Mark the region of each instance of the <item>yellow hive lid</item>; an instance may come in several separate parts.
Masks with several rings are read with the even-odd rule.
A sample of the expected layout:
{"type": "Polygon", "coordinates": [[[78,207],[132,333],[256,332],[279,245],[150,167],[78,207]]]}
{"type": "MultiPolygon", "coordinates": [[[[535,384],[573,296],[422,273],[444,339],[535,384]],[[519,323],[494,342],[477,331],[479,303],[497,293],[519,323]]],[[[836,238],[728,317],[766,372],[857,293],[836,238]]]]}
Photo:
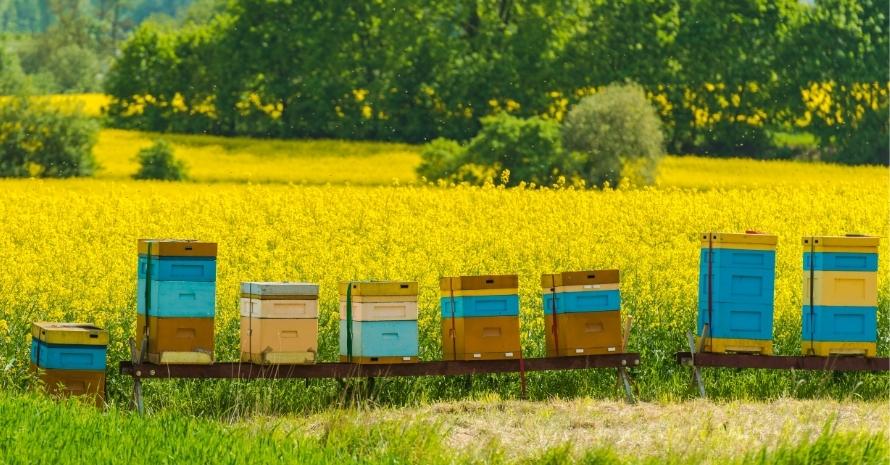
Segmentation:
{"type": "Polygon", "coordinates": [[[148,245],[151,244],[151,256],[176,256],[199,257],[217,257],[217,244],[212,242],[203,242],[195,240],[185,239],[138,239],[138,253],[142,255],[148,254],[148,245]]]}
{"type": "Polygon", "coordinates": [[[518,289],[518,275],[480,275],[476,276],[444,277],[440,279],[440,290],[448,292],[451,291],[487,290],[496,289],[518,289]]]}
{"type": "MultiPolygon", "coordinates": [[[[352,287],[351,296],[403,296],[407,295],[414,296],[418,295],[418,285],[416,281],[353,281],[351,284],[352,287]]],[[[341,281],[339,284],[339,295],[345,296],[350,285],[349,281],[341,281]]]]}
{"type": "Polygon", "coordinates": [[[710,242],[716,247],[727,245],[734,245],[742,247],[747,246],[775,246],[778,240],[778,236],[754,231],[747,231],[743,233],[705,232],[700,234],[702,246],[707,246],[710,242]]]}
{"type": "Polygon", "coordinates": [[[108,345],[109,340],[109,336],[107,331],[90,323],[68,323],[46,322],[36,322],[32,324],[32,337],[49,344],[82,345],[97,345],[101,346],[108,345]]]}
{"type": "Polygon", "coordinates": [[[835,248],[862,248],[864,247],[876,249],[879,245],[880,238],[875,236],[870,236],[855,234],[849,234],[845,236],[807,236],[802,239],[804,245],[808,247],[812,245],[818,248],[826,247],[835,248]]]}
{"type": "Polygon", "coordinates": [[[620,282],[620,272],[616,269],[609,269],[605,270],[574,271],[548,274],[543,274],[541,278],[541,288],[548,289],[564,286],[574,286],[598,284],[616,284],[620,282]]]}

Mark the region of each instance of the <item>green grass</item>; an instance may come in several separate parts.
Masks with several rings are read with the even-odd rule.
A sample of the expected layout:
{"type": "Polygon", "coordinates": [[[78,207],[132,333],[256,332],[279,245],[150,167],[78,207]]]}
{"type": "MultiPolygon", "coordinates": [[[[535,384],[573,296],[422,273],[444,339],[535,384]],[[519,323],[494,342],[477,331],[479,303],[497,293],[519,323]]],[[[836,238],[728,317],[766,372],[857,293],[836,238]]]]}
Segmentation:
{"type": "MultiPolygon", "coordinates": [[[[57,464],[108,463],[149,464],[172,463],[221,463],[225,464],[270,463],[331,464],[344,465],[369,463],[478,464],[561,464],[565,463],[610,464],[760,463],[765,464],[881,464],[890,452],[886,431],[868,431],[865,424],[856,429],[838,425],[837,419],[830,419],[808,434],[780,425],[772,425],[771,431],[785,432],[775,440],[758,440],[757,431],[741,438],[725,425],[692,431],[668,431],[663,437],[645,437],[631,429],[620,430],[630,441],[564,441],[550,445],[517,448],[511,443],[483,435],[467,438],[464,444],[454,442],[453,427],[437,416],[389,417],[372,410],[338,410],[296,422],[284,419],[226,423],[167,413],[143,417],[113,408],[105,412],[71,401],[56,403],[40,398],[0,393],[0,462],[7,464],[53,463],[57,464]],[[649,448],[634,447],[634,440],[646,440],[649,448]],[[727,447],[741,451],[734,457],[726,457],[727,447]],[[694,447],[704,441],[708,448],[694,447]]],[[[490,419],[507,425],[516,418],[510,407],[505,411],[493,404],[490,419]]],[[[657,410],[646,418],[650,423],[662,423],[665,417],[680,425],[683,415],[657,410]]],[[[693,405],[688,420],[695,421],[710,409],[722,410],[719,405],[693,405]]],[[[593,418],[592,432],[617,428],[603,418],[593,418]]],[[[534,414],[554,416],[544,407],[534,414]]],[[[472,411],[454,415],[459,418],[473,415],[472,411]]]]}

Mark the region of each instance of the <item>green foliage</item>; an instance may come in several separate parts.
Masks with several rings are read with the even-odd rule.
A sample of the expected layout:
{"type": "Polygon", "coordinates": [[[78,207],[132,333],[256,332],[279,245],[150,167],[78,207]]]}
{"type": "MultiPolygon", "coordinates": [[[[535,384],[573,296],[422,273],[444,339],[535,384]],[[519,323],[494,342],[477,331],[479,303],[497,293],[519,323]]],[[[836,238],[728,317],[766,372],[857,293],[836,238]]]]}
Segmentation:
{"type": "Polygon", "coordinates": [[[562,147],[559,123],[537,117],[523,119],[503,113],[481,119],[482,127],[479,133],[464,146],[448,139],[436,139],[425,147],[421,155],[422,161],[418,169],[418,174],[431,180],[443,180],[476,184],[498,180],[505,185],[514,186],[522,182],[538,185],[547,185],[555,182],[558,176],[566,173],[565,154],[562,147]]]}
{"type": "Polygon", "coordinates": [[[661,122],[653,106],[646,98],[642,89],[635,84],[609,85],[601,91],[585,98],[570,111],[563,124],[563,141],[566,149],[578,153],[574,158],[578,164],[576,171],[589,185],[617,184],[624,177],[636,184],[650,184],[654,182],[658,163],[663,155],[663,136],[661,130],[661,122]]]}
{"type": "Polygon", "coordinates": [[[438,138],[424,146],[421,156],[421,162],[417,168],[418,175],[429,180],[452,179],[465,162],[465,154],[464,149],[458,142],[451,140],[442,138],[438,138]]]}
{"type": "MultiPolygon", "coordinates": [[[[558,120],[591,89],[613,82],[636,81],[658,105],[667,146],[673,152],[770,157],[777,155],[769,133],[790,130],[807,113],[800,92],[812,82],[865,82],[886,85],[888,76],[886,14],[878,0],[827,0],[810,7],[796,0],[750,0],[731,2],[708,0],[631,0],[624,2],[590,2],[578,0],[524,0],[509,2],[422,2],[415,0],[393,0],[347,4],[237,0],[203,27],[193,20],[176,32],[153,26],[137,33],[124,45],[105,86],[115,100],[110,110],[116,124],[144,129],[264,136],[428,141],[441,136],[466,142],[481,129],[481,118],[504,111],[520,117],[548,115],[558,120]]],[[[817,134],[825,151],[847,154],[839,148],[852,132],[826,119],[800,129],[817,134]]],[[[211,1],[195,7],[195,17],[207,17],[221,7],[211,1]]]]}
{"type": "Polygon", "coordinates": [[[886,0],[824,0],[807,10],[803,20],[795,25],[794,32],[781,52],[781,60],[788,65],[780,68],[782,81],[787,83],[785,91],[780,94],[791,114],[810,114],[812,121],[806,129],[818,137],[826,159],[846,163],[870,163],[887,165],[890,161],[888,146],[888,98],[890,67],[887,57],[890,49],[890,36],[887,31],[888,15],[886,0]],[[833,84],[830,98],[834,105],[817,111],[800,99],[799,88],[825,82],[833,84]],[[856,88],[863,83],[874,83],[883,90],[875,95],[864,96],[861,88],[856,88]]]}
{"type": "Polygon", "coordinates": [[[59,92],[90,92],[98,89],[99,62],[95,52],[74,44],[68,44],[52,51],[44,65],[43,69],[53,77],[59,92]]]}
{"type": "Polygon", "coordinates": [[[91,176],[96,166],[92,151],[98,132],[98,126],[95,121],[79,112],[64,111],[44,103],[34,103],[25,98],[16,98],[4,102],[0,107],[0,176],[9,177],[58,177],[91,176]]]}
{"type": "Polygon", "coordinates": [[[18,95],[27,89],[27,81],[16,55],[7,52],[3,46],[2,42],[0,42],[0,95],[18,95]]]}
{"type": "Polygon", "coordinates": [[[495,115],[483,118],[481,131],[467,144],[465,154],[467,162],[483,166],[492,167],[498,174],[508,170],[507,185],[515,185],[524,182],[544,185],[552,183],[560,173],[565,173],[565,156],[562,146],[559,123],[537,117],[522,119],[503,113],[495,115]]]}
{"type": "Polygon", "coordinates": [[[184,162],[175,158],[174,152],[172,146],[163,139],[159,139],[151,146],[141,150],[137,155],[139,161],[140,167],[139,171],[134,175],[134,179],[144,179],[179,181],[187,178],[186,168],[184,162]]]}

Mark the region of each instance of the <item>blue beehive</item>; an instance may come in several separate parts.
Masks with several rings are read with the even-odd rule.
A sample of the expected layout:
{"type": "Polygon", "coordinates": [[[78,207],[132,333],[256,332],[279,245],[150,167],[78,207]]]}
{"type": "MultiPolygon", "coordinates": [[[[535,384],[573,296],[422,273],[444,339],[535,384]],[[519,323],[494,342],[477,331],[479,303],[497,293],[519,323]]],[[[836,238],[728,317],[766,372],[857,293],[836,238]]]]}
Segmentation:
{"type": "Polygon", "coordinates": [[[519,302],[517,294],[506,294],[502,295],[460,295],[441,297],[440,299],[442,318],[452,318],[452,305],[453,307],[453,317],[457,318],[470,317],[498,317],[502,316],[511,317],[518,317],[519,302]]]}
{"type": "Polygon", "coordinates": [[[599,311],[619,311],[621,303],[620,291],[616,289],[614,290],[599,290],[553,293],[545,293],[543,299],[543,308],[552,313],[555,307],[555,313],[559,314],[566,313],[583,313],[599,311]],[[555,305],[552,300],[556,299],[555,305]]]}
{"type": "MultiPolygon", "coordinates": [[[[367,363],[387,358],[391,362],[399,361],[414,361],[418,354],[418,328],[416,320],[412,321],[353,321],[352,326],[353,339],[352,356],[356,361],[367,363]]],[[[346,347],[347,341],[347,320],[340,320],[339,341],[341,347],[346,347]]]]}
{"type": "Polygon", "coordinates": [[[802,338],[804,354],[827,356],[832,355],[876,355],[877,321],[877,296],[878,238],[859,236],[837,237],[804,237],[803,274],[802,338]]]}
{"type": "Polygon", "coordinates": [[[754,233],[737,234],[712,232],[703,234],[701,244],[698,316],[698,333],[701,337],[707,324],[707,332],[704,344],[705,350],[716,352],[749,352],[767,354],[772,354],[773,302],[774,297],[776,236],[754,233]]]}
{"type": "Polygon", "coordinates": [[[150,274],[149,288],[151,303],[150,316],[164,318],[170,317],[185,318],[211,318],[215,316],[216,265],[216,256],[201,257],[155,256],[149,257],[145,254],[140,254],[138,259],[137,310],[139,315],[145,315],[146,289],[146,276],[150,274]],[[151,269],[147,270],[150,262],[151,269]]]}
{"type": "Polygon", "coordinates": [[[142,239],[138,242],[137,278],[137,346],[151,363],[211,363],[213,354],[214,325],[216,292],[217,244],[190,240],[142,239]]]}

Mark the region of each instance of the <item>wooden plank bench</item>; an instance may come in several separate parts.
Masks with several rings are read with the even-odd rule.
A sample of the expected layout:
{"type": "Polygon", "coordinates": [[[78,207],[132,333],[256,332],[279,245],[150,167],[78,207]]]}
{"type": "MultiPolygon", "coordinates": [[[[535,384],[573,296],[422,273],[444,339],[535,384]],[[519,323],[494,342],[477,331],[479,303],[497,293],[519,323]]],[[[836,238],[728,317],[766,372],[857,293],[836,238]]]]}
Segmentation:
{"type": "Polygon", "coordinates": [[[134,402],[138,410],[142,411],[141,380],[148,379],[305,379],[330,378],[334,379],[390,377],[435,376],[450,376],[497,373],[519,373],[521,378],[521,396],[525,399],[526,391],[525,373],[535,371],[551,371],[612,368],[617,369],[618,378],[624,389],[628,403],[634,403],[634,398],[627,369],[638,366],[641,360],[638,353],[617,353],[613,354],[503,360],[447,361],[433,361],[399,364],[379,364],[325,363],[294,365],[262,365],[239,362],[219,362],[207,365],[174,364],[162,365],[124,361],[119,364],[120,373],[134,377],[134,402]]]}

